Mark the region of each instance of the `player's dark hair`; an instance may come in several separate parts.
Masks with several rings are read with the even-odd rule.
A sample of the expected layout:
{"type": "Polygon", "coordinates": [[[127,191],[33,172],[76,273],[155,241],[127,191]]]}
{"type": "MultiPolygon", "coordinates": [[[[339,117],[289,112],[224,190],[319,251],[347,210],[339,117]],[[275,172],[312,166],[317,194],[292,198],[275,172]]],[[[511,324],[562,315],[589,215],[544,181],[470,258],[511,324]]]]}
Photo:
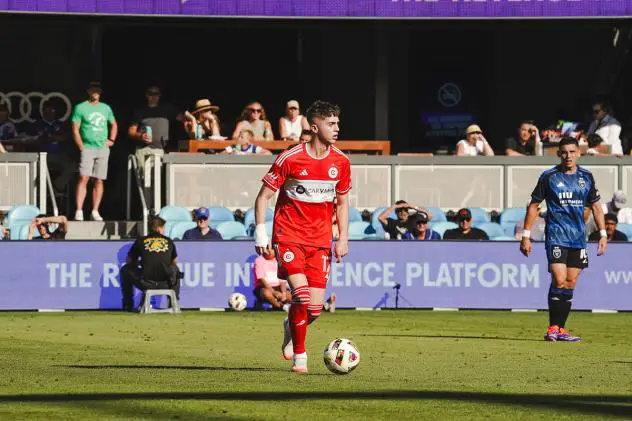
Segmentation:
{"type": "Polygon", "coordinates": [[[563,146],[573,144],[571,145],[576,145],[574,146],[579,147],[579,143],[578,143],[577,139],[573,138],[574,137],[564,136],[559,143],[558,148],[560,150],[561,150],[563,146]]]}
{"type": "Polygon", "coordinates": [[[340,113],[340,108],[339,106],[325,101],[317,100],[306,110],[306,117],[309,123],[313,123],[315,118],[339,117],[340,113]]]}
{"type": "Polygon", "coordinates": [[[158,229],[164,227],[166,223],[166,221],[160,217],[158,216],[153,216],[149,221],[149,231],[152,232],[157,232],[158,229]]]}

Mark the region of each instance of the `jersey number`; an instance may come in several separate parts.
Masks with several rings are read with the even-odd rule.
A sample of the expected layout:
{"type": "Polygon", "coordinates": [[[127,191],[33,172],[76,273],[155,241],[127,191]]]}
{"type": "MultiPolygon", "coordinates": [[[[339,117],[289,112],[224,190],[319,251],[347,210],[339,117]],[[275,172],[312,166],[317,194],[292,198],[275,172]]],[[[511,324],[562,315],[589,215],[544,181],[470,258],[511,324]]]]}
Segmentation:
{"type": "Polygon", "coordinates": [[[328,282],[330,274],[330,261],[329,256],[328,256],[322,255],[324,256],[321,256],[323,260],[323,273],[325,274],[325,278],[328,282]]]}
{"type": "Polygon", "coordinates": [[[580,252],[580,259],[581,259],[583,264],[587,264],[588,262],[588,260],[587,249],[581,249],[580,252]]]}

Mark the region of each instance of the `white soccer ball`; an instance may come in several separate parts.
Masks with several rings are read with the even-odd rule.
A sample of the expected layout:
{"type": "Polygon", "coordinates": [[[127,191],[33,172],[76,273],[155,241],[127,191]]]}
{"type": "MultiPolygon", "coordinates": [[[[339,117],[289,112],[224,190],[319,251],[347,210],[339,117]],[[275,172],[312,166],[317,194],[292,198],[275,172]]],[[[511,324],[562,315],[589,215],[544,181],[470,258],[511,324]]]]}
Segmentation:
{"type": "Polygon", "coordinates": [[[354,343],[348,339],[342,338],[337,338],[328,344],[324,351],[324,362],[326,366],[332,373],[339,374],[347,374],[354,370],[358,365],[360,361],[360,354],[358,349],[354,343]]]}
{"type": "Polygon", "coordinates": [[[231,309],[235,311],[243,311],[247,306],[247,301],[246,296],[240,293],[236,292],[229,295],[228,304],[231,309]]]}

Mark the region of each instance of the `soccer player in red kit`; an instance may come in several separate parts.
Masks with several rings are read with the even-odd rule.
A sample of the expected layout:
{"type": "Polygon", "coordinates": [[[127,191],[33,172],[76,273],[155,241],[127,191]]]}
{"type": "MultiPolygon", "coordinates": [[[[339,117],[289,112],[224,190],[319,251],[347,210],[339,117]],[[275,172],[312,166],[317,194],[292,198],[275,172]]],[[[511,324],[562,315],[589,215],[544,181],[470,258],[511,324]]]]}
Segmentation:
{"type": "Polygon", "coordinates": [[[333,248],[337,263],[348,253],[348,193],[351,188],[350,165],[349,158],[334,146],[338,137],[340,108],[324,101],[315,101],[306,113],[311,132],[311,141],[298,145],[280,154],[263,180],[263,184],[255,203],[256,230],[255,235],[256,250],[260,254],[270,245],[265,226],[266,203],[279,191],[274,218],[272,241],[279,263],[279,277],[288,280],[292,290],[292,302],[288,318],[284,322],[284,337],[282,352],[285,359],[293,359],[292,372],[307,373],[307,356],[305,348],[306,326],[316,320],[322,310],[330,268],[332,237],[332,219],[334,208],[334,200],[337,200],[337,217],[340,237],[333,248]]]}

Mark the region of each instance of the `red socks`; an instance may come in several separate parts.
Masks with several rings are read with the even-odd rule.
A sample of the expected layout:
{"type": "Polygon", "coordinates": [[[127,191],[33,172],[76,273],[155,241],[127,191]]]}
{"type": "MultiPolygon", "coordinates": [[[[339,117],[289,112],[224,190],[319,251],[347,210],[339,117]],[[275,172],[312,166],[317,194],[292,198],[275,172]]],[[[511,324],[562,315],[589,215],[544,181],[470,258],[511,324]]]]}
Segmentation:
{"type": "Polygon", "coordinates": [[[300,354],[305,352],[305,341],[308,323],[307,310],[310,299],[308,286],[303,286],[293,289],[292,293],[293,301],[290,307],[289,314],[290,329],[293,342],[293,348],[294,354],[300,354]]]}

